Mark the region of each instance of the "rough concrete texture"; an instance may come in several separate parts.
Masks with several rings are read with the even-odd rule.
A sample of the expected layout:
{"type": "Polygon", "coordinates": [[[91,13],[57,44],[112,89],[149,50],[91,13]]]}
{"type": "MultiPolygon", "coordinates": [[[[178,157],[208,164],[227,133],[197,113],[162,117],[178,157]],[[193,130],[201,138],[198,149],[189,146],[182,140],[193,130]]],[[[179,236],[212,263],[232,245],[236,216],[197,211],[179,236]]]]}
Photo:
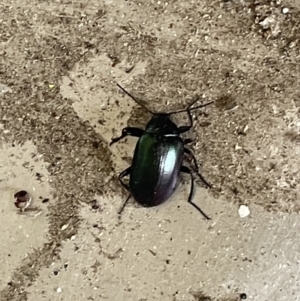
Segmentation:
{"type": "MultiPolygon", "coordinates": [[[[0,301],[78,300],[175,301],[236,301],[242,299],[264,301],[300,300],[299,208],[300,126],[300,47],[299,43],[300,11],[299,1],[125,1],[46,1],[8,0],[0,3],[0,128],[1,134],[0,157],[1,220],[0,285],[0,301]],[[122,128],[128,125],[143,127],[151,116],[117,88],[115,82],[120,83],[153,110],[160,111],[183,108],[198,94],[202,102],[214,100],[214,105],[193,112],[195,127],[186,136],[195,139],[191,145],[205,178],[215,186],[215,190],[203,189],[199,180],[193,200],[213,219],[208,222],[186,202],[189,191],[189,178],[184,176],[180,187],[172,198],[161,206],[149,209],[129,203],[119,221],[117,213],[126,196],[117,180],[117,174],[130,165],[136,138],[129,138],[109,148],[109,141],[120,134],[122,128]],[[27,190],[33,197],[32,206],[22,213],[14,206],[13,194],[21,189],[27,190]],[[242,204],[250,208],[250,215],[244,218],[239,217],[238,210],[242,204]]],[[[186,123],[186,116],[180,114],[174,118],[180,124],[186,123]]]]}

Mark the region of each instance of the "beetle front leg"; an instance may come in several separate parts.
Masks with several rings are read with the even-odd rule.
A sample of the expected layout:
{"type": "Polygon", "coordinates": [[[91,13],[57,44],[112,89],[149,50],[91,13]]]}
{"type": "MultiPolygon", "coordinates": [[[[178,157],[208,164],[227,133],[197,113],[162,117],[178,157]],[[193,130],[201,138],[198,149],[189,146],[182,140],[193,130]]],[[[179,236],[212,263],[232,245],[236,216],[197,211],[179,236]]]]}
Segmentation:
{"type": "Polygon", "coordinates": [[[181,134],[186,132],[190,130],[193,126],[193,120],[192,116],[191,111],[192,110],[204,107],[209,105],[213,103],[214,102],[210,102],[193,108],[191,108],[189,107],[199,99],[196,99],[187,109],[186,111],[188,115],[189,123],[189,125],[185,126],[180,126],[178,129],[181,134]]]}
{"type": "Polygon", "coordinates": [[[114,138],[111,141],[109,145],[110,146],[115,143],[122,139],[123,138],[127,136],[141,137],[144,133],[144,130],[138,128],[132,127],[127,127],[122,130],[122,135],[120,137],[114,138]]]}
{"type": "Polygon", "coordinates": [[[186,111],[188,115],[189,121],[190,124],[186,126],[180,126],[178,129],[178,130],[180,134],[184,133],[188,131],[192,128],[193,124],[193,119],[191,113],[189,109],[186,110],[188,111],[186,111]]]}
{"type": "Polygon", "coordinates": [[[193,142],[195,140],[188,138],[187,138],[183,140],[183,144],[185,145],[193,142]]]}
{"type": "Polygon", "coordinates": [[[197,162],[195,157],[193,153],[189,149],[185,148],[184,149],[184,153],[185,153],[192,159],[194,166],[195,171],[198,176],[201,180],[207,187],[212,188],[212,185],[208,183],[200,173],[199,171],[197,162]]]}
{"type": "Polygon", "coordinates": [[[188,199],[188,203],[190,204],[196,209],[208,220],[212,219],[208,217],[196,204],[192,202],[192,200],[194,189],[194,179],[193,175],[191,171],[188,167],[184,166],[181,166],[180,171],[189,174],[191,177],[191,186],[190,193],[188,199]]]}

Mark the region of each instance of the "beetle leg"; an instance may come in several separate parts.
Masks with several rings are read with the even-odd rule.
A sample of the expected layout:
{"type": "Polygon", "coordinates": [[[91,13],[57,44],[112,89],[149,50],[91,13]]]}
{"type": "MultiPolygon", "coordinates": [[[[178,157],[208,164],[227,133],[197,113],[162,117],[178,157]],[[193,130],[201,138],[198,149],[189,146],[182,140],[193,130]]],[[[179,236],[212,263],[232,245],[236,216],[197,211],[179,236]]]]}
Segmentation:
{"type": "Polygon", "coordinates": [[[122,213],[128,202],[131,196],[131,195],[130,193],[126,200],[123,204],[119,211],[118,212],[119,215],[122,213]]]}
{"type": "Polygon", "coordinates": [[[189,125],[187,126],[182,126],[178,127],[179,133],[184,133],[190,130],[193,126],[193,119],[191,114],[191,110],[193,110],[204,107],[209,105],[214,102],[210,102],[193,108],[190,107],[197,101],[198,101],[198,98],[191,103],[185,111],[187,112],[189,120],[189,125]]]}
{"type": "Polygon", "coordinates": [[[190,130],[191,128],[191,126],[182,126],[178,127],[178,130],[180,134],[184,133],[190,130]]]}
{"type": "Polygon", "coordinates": [[[128,185],[123,182],[122,178],[123,178],[127,176],[131,173],[132,168],[131,166],[127,168],[127,169],[120,173],[118,178],[122,186],[128,191],[130,191],[130,189],[128,185]]]}
{"type": "Polygon", "coordinates": [[[123,138],[127,136],[141,137],[144,133],[144,130],[138,128],[132,127],[127,127],[122,130],[122,135],[120,137],[114,138],[111,141],[109,145],[111,146],[113,144],[117,142],[123,138]]]}
{"type": "Polygon", "coordinates": [[[201,180],[207,187],[212,188],[212,185],[207,182],[204,178],[199,172],[198,165],[195,157],[193,153],[189,149],[185,148],[184,148],[184,153],[185,153],[190,156],[190,157],[193,161],[195,171],[198,176],[201,180]]]}
{"type": "Polygon", "coordinates": [[[188,139],[184,139],[183,142],[184,146],[186,144],[188,144],[194,141],[195,140],[191,139],[187,138],[188,139]]]}
{"type": "Polygon", "coordinates": [[[190,130],[192,128],[193,124],[193,119],[191,114],[190,109],[186,109],[188,110],[186,111],[188,115],[189,121],[190,124],[186,126],[180,126],[178,129],[179,133],[181,133],[181,134],[186,132],[190,130]]]}
{"type": "MultiPolygon", "coordinates": [[[[130,167],[125,170],[124,171],[120,173],[118,178],[120,182],[125,189],[130,192],[130,189],[128,185],[123,182],[122,178],[123,178],[128,175],[129,175],[132,169],[131,165],[130,167]]],[[[128,202],[131,196],[131,194],[129,194],[129,195],[118,212],[119,216],[121,214],[128,202]]]]}
{"type": "Polygon", "coordinates": [[[208,220],[212,219],[208,217],[196,204],[192,202],[192,198],[194,190],[194,178],[192,173],[189,168],[185,166],[181,166],[180,171],[189,174],[191,177],[191,186],[190,193],[188,199],[188,203],[190,204],[196,209],[208,220]]]}

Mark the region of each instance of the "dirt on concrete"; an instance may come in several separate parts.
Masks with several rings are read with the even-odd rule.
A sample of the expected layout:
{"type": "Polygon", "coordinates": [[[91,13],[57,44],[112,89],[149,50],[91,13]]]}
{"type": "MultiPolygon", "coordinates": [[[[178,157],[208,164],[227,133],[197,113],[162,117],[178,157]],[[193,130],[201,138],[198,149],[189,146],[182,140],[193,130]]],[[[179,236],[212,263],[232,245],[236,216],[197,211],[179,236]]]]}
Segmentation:
{"type": "MultiPolygon", "coordinates": [[[[1,244],[0,261],[0,300],[159,300],[186,301],[199,300],[228,301],[239,300],[245,296],[250,300],[299,300],[299,243],[296,239],[300,229],[299,217],[300,201],[300,46],[299,41],[300,19],[300,4],[296,1],[132,1],[8,1],[0,4],[0,133],[1,244]],[[188,178],[170,201],[156,208],[144,209],[132,203],[127,206],[120,222],[117,212],[126,196],[116,176],[130,164],[136,139],[130,138],[109,148],[109,141],[120,134],[126,125],[143,127],[151,116],[117,88],[116,81],[155,111],[167,111],[184,108],[197,94],[202,102],[214,101],[213,105],[193,111],[194,127],[187,137],[195,139],[191,146],[201,167],[202,174],[217,189],[208,191],[198,186],[194,201],[213,218],[208,223],[186,202],[189,186],[188,178]],[[13,194],[20,189],[26,189],[33,197],[32,211],[21,213],[14,207],[13,194]],[[241,204],[249,206],[251,215],[242,220],[237,212],[241,204]]],[[[186,122],[186,116],[180,114],[175,120],[182,125],[186,122]]]]}

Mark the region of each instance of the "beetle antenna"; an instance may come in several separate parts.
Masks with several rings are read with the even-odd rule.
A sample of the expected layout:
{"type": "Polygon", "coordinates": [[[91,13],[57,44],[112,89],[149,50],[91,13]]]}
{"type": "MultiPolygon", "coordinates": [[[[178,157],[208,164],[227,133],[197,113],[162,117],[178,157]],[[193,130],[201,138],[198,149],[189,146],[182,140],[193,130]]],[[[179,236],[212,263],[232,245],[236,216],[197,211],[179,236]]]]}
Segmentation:
{"type": "Polygon", "coordinates": [[[212,101],[208,103],[199,105],[195,107],[191,108],[192,105],[196,103],[199,99],[199,98],[198,96],[195,100],[184,109],[182,109],[175,111],[171,112],[170,115],[172,114],[176,114],[178,113],[190,111],[205,107],[213,103],[215,101],[212,101]]]}
{"type": "Polygon", "coordinates": [[[136,98],[122,87],[122,86],[117,83],[117,86],[126,94],[131,98],[138,104],[146,110],[153,115],[155,114],[154,112],[149,109],[144,105],[136,98]]]}

